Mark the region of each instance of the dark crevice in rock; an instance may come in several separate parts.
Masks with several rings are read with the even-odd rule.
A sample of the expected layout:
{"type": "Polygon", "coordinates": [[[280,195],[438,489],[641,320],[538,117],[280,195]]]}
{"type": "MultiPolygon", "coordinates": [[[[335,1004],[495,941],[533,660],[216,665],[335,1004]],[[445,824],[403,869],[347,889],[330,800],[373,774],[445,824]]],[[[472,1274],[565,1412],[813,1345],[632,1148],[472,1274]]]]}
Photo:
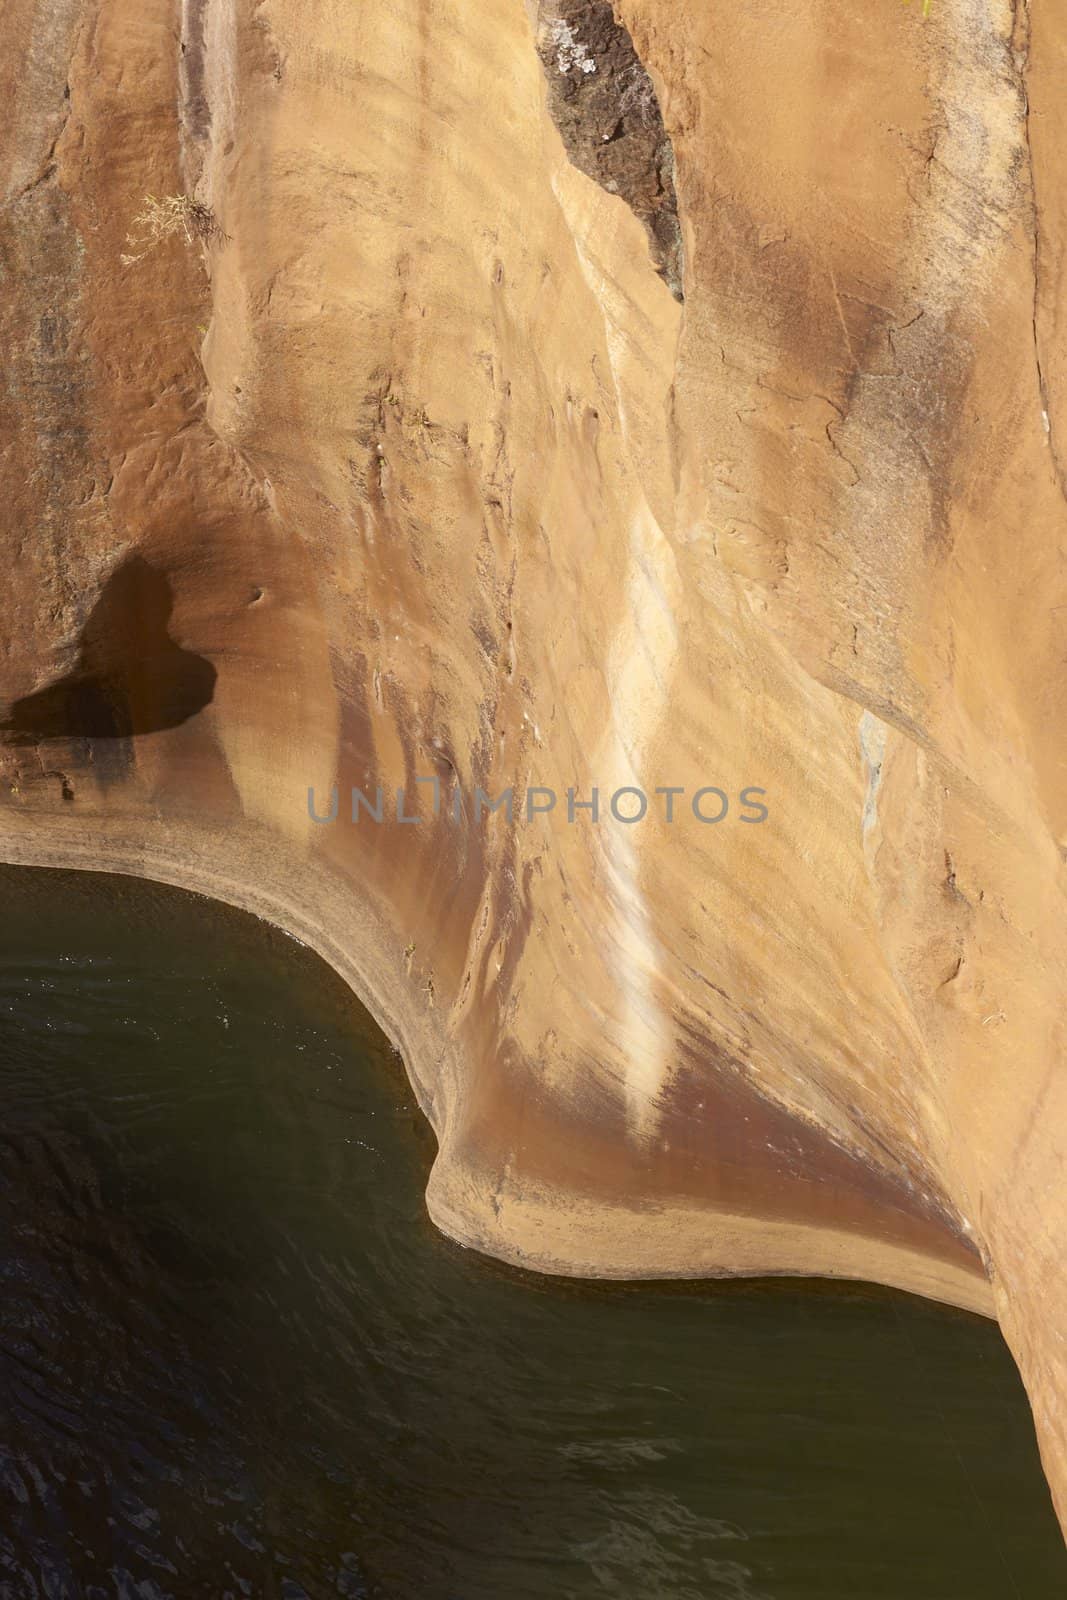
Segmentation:
{"type": "Polygon", "coordinates": [[[195,145],[204,143],[209,138],[211,123],[211,112],[206,83],[205,0],[183,0],[181,16],[182,24],[179,61],[179,79],[181,94],[181,117],[183,134],[195,145]]]}
{"type": "Polygon", "coordinates": [[[682,243],[674,181],[674,157],[652,81],[637,55],[629,32],[616,20],[610,0],[541,0],[538,18],[538,50],[548,84],[548,106],[573,164],[607,191],[624,198],[648,232],[652,262],[678,301],[683,299],[682,243]]]}
{"type": "Polygon", "coordinates": [[[1031,22],[1029,0],[1014,0],[1014,23],[1012,41],[1012,56],[1017,78],[1023,139],[1029,183],[1029,202],[1034,281],[1032,319],[1032,334],[1042,423],[1052,459],[1053,472],[1061,495],[1067,500],[1067,463],[1061,457],[1053,427],[1054,407],[1042,353],[1041,308],[1043,265],[1042,221],[1038,203],[1037,184],[1031,136],[1031,112],[1027,79],[1031,42],[1031,22]]]}

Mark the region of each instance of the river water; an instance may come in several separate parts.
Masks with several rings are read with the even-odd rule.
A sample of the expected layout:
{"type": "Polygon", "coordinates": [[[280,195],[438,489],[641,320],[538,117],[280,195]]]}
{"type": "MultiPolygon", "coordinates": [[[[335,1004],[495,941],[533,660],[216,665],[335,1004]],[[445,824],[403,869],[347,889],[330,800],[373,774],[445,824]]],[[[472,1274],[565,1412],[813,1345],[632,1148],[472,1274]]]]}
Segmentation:
{"type": "Polygon", "coordinates": [[[978,1318],[878,1289],[791,1281],[750,1284],[581,1284],[526,1276],[451,1245],[427,1222],[421,1197],[434,1146],[394,1053],[338,979],[312,953],[254,919],[175,890],[103,876],[0,867],[0,1070],[4,1103],[0,1149],[0,1600],[132,1597],[379,1597],[408,1600],[1047,1600],[1067,1593],[1067,1560],[1041,1474],[1024,1392],[996,1328],[978,1318]]]}

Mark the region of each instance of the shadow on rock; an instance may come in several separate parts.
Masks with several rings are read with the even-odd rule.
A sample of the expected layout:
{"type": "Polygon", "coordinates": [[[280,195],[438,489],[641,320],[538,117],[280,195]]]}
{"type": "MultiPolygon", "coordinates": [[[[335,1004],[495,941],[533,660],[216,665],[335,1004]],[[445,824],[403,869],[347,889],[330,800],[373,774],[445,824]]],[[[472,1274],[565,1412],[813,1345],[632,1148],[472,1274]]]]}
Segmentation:
{"type": "Polygon", "coordinates": [[[77,664],[64,678],[15,702],[0,729],[15,745],[65,739],[122,740],[177,727],[202,710],[213,698],[217,673],[208,660],[179,646],[169,635],[168,626],[174,604],[169,578],[137,555],[124,562],[108,580],[81,633],[77,664]]]}

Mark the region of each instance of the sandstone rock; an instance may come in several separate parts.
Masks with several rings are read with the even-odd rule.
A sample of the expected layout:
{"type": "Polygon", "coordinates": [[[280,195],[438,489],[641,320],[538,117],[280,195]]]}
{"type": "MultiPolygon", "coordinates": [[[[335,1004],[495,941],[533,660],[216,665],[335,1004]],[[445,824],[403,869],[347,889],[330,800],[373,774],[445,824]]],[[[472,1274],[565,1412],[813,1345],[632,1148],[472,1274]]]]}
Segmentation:
{"type": "Polygon", "coordinates": [[[759,7],[619,0],[613,34],[604,4],[393,0],[354,8],[159,0],[10,0],[2,224],[6,577],[0,695],[3,858],[141,872],[253,907],[315,945],[352,983],[399,1045],[440,1145],[427,1200],[437,1224],[465,1243],[546,1271],[626,1275],[801,1271],[870,1277],[998,1314],[1026,1380],[1053,1489],[1067,1513],[1064,987],[1065,291],[1064,139],[1067,26],[1055,7],[935,0],[930,10],[773,0],[759,7]],[[185,198],[211,226],[122,261],[149,196],[185,198]],[[565,811],[593,788],[684,789],[672,823],[659,795],[638,824],[565,811]],[[551,814],[472,817],[476,788],[557,791],[551,814]],[[352,787],[420,808],[421,823],[346,821],[352,787]],[[562,92],[545,39],[592,52],[599,83],[562,92]],[[653,89],[607,128],[628,40],[653,89]],[[715,786],[731,803],[721,824],[696,820],[692,794],[715,786]],[[306,800],[337,788],[338,821],[313,822],[306,800]],[[745,825],[739,794],[764,789],[767,821],[745,825]]]}

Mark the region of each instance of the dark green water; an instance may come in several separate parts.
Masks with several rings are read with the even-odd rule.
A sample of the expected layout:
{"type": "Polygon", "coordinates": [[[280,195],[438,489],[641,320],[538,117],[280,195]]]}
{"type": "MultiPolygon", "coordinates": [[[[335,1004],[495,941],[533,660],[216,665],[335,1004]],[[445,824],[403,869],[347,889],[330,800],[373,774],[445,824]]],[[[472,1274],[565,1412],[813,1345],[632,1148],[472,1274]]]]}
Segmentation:
{"type": "Polygon", "coordinates": [[[308,951],[251,919],[180,893],[126,880],[0,868],[0,1070],[4,1094],[0,1164],[0,1599],[340,1596],[424,1600],[1047,1600],[1067,1593],[1067,1560],[1040,1471],[1023,1390],[996,1329],[978,1319],[879,1290],[801,1283],[665,1286],[582,1285],[524,1277],[448,1244],[427,1223],[421,1198],[432,1146],[396,1058],[338,980],[308,951]]]}

